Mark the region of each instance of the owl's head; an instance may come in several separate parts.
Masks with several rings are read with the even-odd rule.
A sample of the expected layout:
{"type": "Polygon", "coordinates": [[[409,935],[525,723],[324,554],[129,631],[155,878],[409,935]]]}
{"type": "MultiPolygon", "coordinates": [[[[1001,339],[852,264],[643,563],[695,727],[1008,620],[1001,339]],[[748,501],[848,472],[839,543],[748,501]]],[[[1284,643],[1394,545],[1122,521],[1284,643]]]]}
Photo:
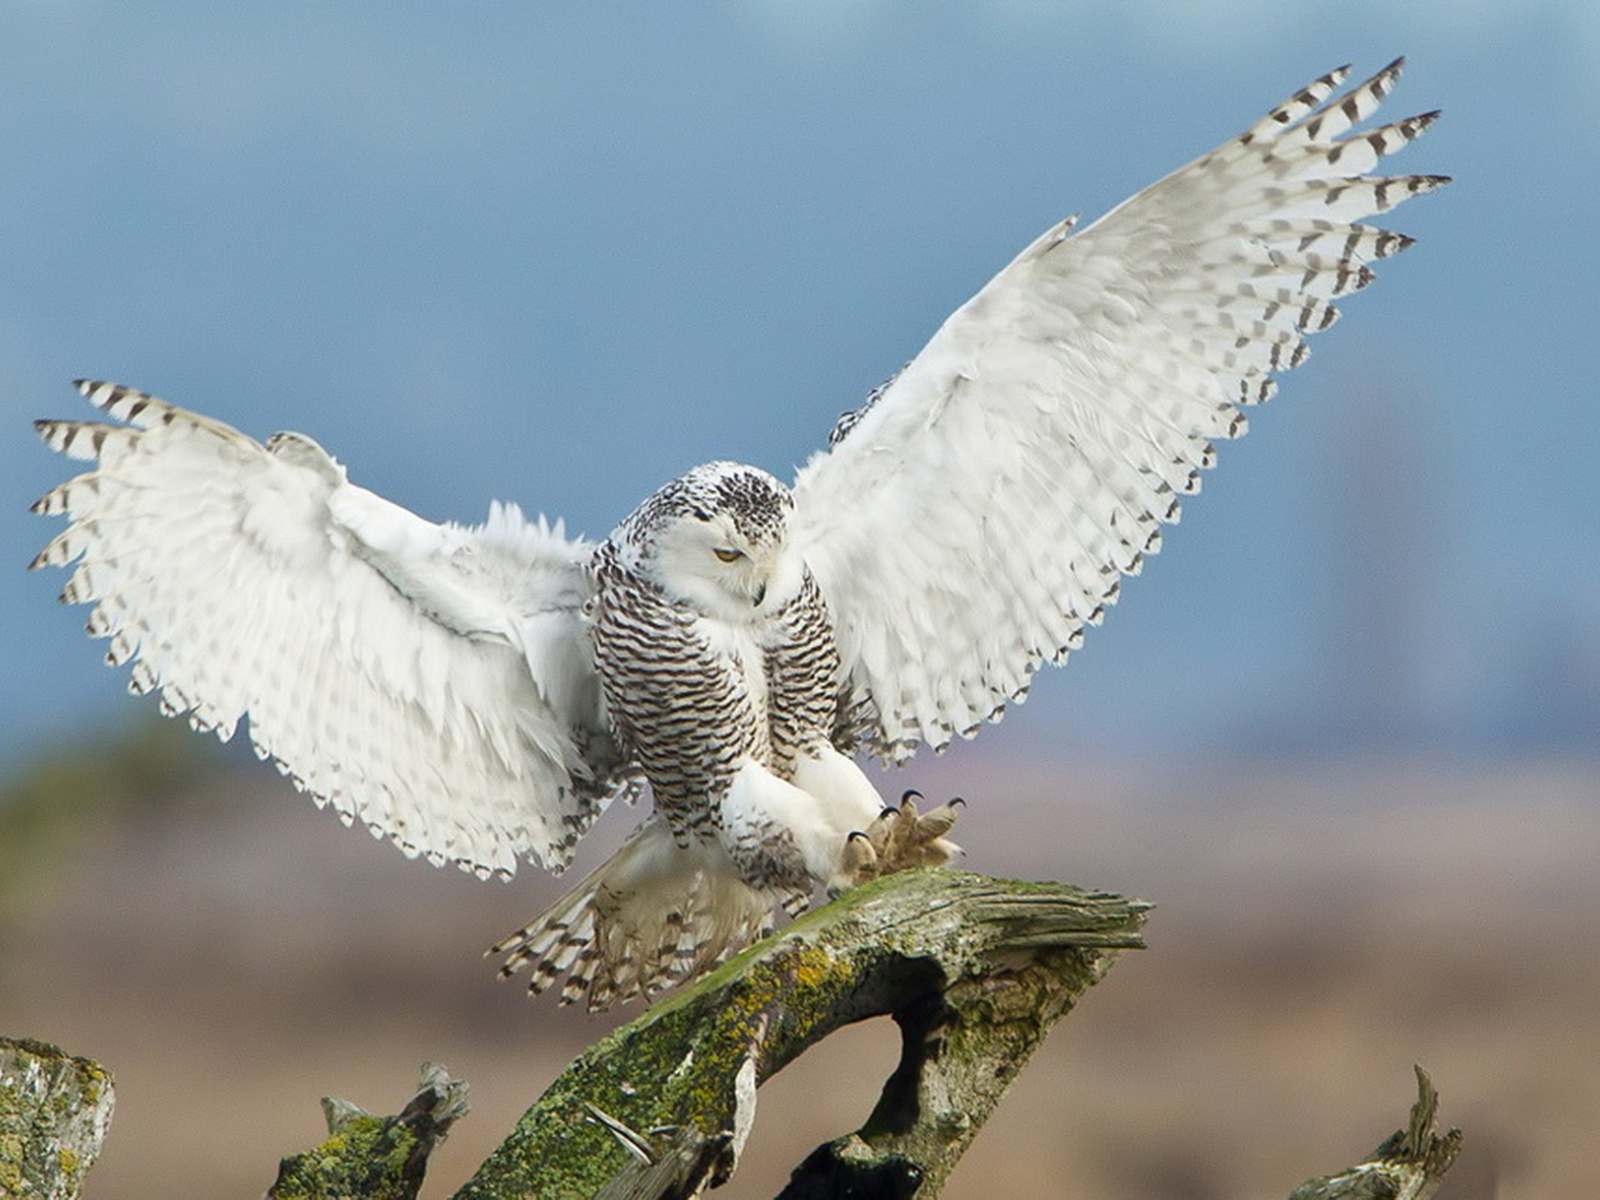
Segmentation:
{"type": "Polygon", "coordinates": [[[696,468],[657,491],[623,522],[617,533],[632,566],[675,600],[723,620],[748,621],[779,606],[795,593],[801,583],[801,568],[786,539],[794,501],[788,489],[772,475],[751,466],[716,461],[696,468]]]}

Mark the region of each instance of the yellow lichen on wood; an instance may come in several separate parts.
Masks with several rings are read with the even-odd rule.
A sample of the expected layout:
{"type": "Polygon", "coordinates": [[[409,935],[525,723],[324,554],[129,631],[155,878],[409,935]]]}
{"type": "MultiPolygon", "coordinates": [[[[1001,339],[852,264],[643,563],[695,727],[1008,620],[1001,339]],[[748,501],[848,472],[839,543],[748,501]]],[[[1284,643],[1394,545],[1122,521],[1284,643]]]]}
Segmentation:
{"type": "Polygon", "coordinates": [[[108,1073],[95,1062],[67,1054],[55,1046],[33,1040],[0,1038],[0,1196],[25,1196],[32,1200],[75,1200],[108,1130],[115,1093],[108,1073]]]}

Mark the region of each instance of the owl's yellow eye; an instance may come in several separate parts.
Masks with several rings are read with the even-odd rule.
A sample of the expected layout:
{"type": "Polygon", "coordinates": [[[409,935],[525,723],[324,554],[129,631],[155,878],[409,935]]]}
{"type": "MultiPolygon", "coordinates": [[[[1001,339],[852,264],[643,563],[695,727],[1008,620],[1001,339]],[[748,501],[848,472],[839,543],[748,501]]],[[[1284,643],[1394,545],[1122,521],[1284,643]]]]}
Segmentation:
{"type": "Polygon", "coordinates": [[[744,557],[743,552],[736,549],[728,548],[715,548],[714,553],[719,560],[725,563],[732,563],[744,557]]]}

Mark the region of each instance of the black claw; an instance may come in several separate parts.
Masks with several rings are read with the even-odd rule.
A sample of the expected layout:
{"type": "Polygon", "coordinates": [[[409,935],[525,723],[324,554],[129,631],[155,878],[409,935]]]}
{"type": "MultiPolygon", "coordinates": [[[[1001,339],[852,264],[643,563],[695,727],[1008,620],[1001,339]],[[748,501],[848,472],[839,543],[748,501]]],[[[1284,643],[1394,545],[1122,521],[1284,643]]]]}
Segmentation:
{"type": "Polygon", "coordinates": [[[953,807],[957,806],[966,807],[967,803],[962,797],[958,796],[952,798],[948,803],[953,807]]]}
{"type": "Polygon", "coordinates": [[[865,839],[869,836],[865,832],[858,830],[850,832],[847,836],[847,842],[860,838],[865,839]]]}
{"type": "Polygon", "coordinates": [[[908,800],[914,799],[920,801],[924,799],[923,794],[914,789],[906,789],[903,793],[901,803],[903,804],[908,800]]]}
{"type": "Polygon", "coordinates": [[[899,816],[900,811],[899,807],[894,806],[887,806],[880,811],[878,819],[881,820],[891,815],[899,816]]]}

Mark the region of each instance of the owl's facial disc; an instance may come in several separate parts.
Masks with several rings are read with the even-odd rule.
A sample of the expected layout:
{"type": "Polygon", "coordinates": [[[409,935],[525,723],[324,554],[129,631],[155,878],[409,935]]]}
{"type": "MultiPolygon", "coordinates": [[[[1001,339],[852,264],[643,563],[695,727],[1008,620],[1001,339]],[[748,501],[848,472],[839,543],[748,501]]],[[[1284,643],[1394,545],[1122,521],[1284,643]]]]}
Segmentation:
{"type": "Polygon", "coordinates": [[[773,575],[784,550],[783,528],[766,531],[767,536],[751,536],[729,513],[695,509],[684,523],[683,540],[687,544],[688,560],[683,565],[719,591],[735,606],[746,609],[759,608],[768,593],[773,575]]]}
{"type": "Polygon", "coordinates": [[[706,615],[737,624],[759,620],[763,614],[788,598],[798,587],[800,572],[792,566],[783,525],[764,527],[754,535],[729,513],[697,508],[678,515],[659,529],[648,568],[657,583],[674,599],[706,615]]]}
{"type": "Polygon", "coordinates": [[[638,566],[677,602],[724,621],[748,623],[786,602],[800,587],[804,571],[787,545],[788,521],[794,505],[786,486],[765,472],[738,463],[720,462],[703,465],[665,486],[624,523],[625,539],[633,548],[638,566]]]}

